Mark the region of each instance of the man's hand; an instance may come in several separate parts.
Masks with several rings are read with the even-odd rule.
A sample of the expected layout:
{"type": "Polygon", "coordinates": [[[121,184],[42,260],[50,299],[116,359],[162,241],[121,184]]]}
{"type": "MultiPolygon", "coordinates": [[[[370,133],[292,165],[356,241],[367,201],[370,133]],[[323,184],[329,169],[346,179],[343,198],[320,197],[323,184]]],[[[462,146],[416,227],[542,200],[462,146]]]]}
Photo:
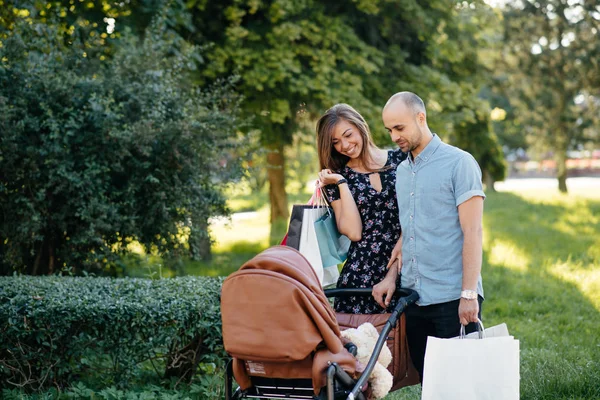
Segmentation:
{"type": "Polygon", "coordinates": [[[460,323],[465,326],[469,324],[467,323],[473,322],[477,322],[478,320],[479,307],[479,303],[477,299],[469,300],[462,298],[460,300],[458,311],[460,323]]]}
{"type": "Polygon", "coordinates": [[[397,264],[394,263],[389,269],[384,279],[373,287],[372,295],[375,300],[383,309],[388,307],[395,292],[396,288],[396,281],[398,273],[397,270],[397,264]]]}
{"type": "Polygon", "coordinates": [[[388,262],[387,266],[388,270],[397,260],[398,264],[398,267],[397,274],[399,274],[401,270],[402,266],[402,237],[401,235],[397,242],[392,251],[389,262],[388,262]]]}

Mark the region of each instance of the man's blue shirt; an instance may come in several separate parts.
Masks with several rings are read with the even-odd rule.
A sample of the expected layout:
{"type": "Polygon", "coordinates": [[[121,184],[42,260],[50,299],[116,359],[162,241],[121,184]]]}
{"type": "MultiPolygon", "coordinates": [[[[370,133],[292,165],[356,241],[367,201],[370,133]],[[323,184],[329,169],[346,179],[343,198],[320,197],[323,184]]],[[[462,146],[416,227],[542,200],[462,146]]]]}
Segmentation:
{"type": "MultiPolygon", "coordinates": [[[[481,171],[475,159],[467,152],[442,142],[436,134],[414,161],[411,155],[397,167],[396,186],[402,235],[402,259],[401,282],[402,287],[416,290],[421,296],[417,304],[422,306],[447,302],[460,298],[463,271],[462,254],[464,238],[460,224],[458,212],[459,205],[475,196],[486,198],[482,188],[481,171]]],[[[477,293],[483,297],[482,279],[479,275],[477,293]]]]}

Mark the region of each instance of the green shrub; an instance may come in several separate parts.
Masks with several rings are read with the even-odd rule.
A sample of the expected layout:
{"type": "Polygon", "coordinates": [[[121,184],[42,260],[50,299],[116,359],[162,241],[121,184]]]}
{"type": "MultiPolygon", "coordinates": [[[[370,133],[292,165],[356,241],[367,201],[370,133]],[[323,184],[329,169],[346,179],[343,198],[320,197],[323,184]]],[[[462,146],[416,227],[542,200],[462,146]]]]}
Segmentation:
{"type": "Polygon", "coordinates": [[[0,388],[22,388],[29,391],[46,389],[50,387],[66,388],[76,381],[102,388],[113,385],[120,388],[154,380],[169,379],[178,382],[189,381],[199,368],[209,375],[221,368],[226,355],[222,347],[219,296],[222,278],[186,277],[161,280],[63,277],[17,277],[0,277],[0,388]]]}
{"type": "Polygon", "coordinates": [[[179,258],[204,256],[208,236],[207,222],[210,217],[228,214],[223,190],[231,182],[240,178],[237,129],[241,123],[238,117],[238,98],[233,91],[231,82],[220,82],[211,87],[197,87],[191,75],[200,58],[198,49],[188,45],[157,21],[141,40],[128,34],[123,36],[113,58],[92,57],[99,49],[89,48],[74,36],[66,45],[59,31],[50,25],[21,23],[0,44],[0,202],[4,216],[0,228],[0,275],[10,275],[14,270],[34,275],[51,274],[68,267],[80,275],[82,271],[117,275],[119,255],[127,252],[127,245],[134,239],[151,252],[173,263],[179,258]]]}
{"type": "Polygon", "coordinates": [[[5,400],[69,400],[73,399],[106,400],[214,400],[223,398],[223,383],[224,377],[220,375],[210,375],[189,384],[181,384],[176,387],[166,387],[149,384],[138,387],[120,389],[114,386],[96,389],[92,389],[80,382],[75,383],[67,389],[61,390],[51,388],[42,392],[30,394],[20,389],[5,389],[0,392],[0,399],[5,400]],[[212,383],[206,383],[208,379],[212,383]]]}

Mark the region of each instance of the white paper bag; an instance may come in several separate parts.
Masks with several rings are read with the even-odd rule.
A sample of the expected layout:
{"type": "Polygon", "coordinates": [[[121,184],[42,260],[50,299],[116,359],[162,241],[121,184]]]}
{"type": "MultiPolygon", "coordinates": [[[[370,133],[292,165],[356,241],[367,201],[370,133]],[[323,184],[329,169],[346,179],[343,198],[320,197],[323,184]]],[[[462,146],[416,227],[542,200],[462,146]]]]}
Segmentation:
{"type": "Polygon", "coordinates": [[[299,251],[309,262],[315,271],[322,286],[323,286],[324,269],[322,264],[320,252],[314,227],[314,222],[326,212],[325,208],[305,208],[302,222],[302,226],[300,238],[299,251]]]}
{"type": "Polygon", "coordinates": [[[422,395],[422,400],[519,400],[520,375],[519,368],[519,341],[508,335],[508,331],[505,324],[484,330],[489,335],[479,340],[477,331],[466,339],[442,339],[428,336],[424,365],[422,395]]]}
{"type": "MultiPolygon", "coordinates": [[[[510,336],[508,330],[506,323],[503,323],[489,328],[485,328],[483,332],[483,337],[487,338],[496,337],[503,337],[510,336]]],[[[475,339],[479,338],[479,332],[473,332],[466,335],[465,338],[470,339],[475,339]]],[[[456,337],[457,340],[461,337],[456,337]]]]}
{"type": "Polygon", "coordinates": [[[323,277],[322,286],[325,287],[331,285],[336,284],[340,276],[337,264],[332,266],[326,267],[323,268],[323,277]]]}

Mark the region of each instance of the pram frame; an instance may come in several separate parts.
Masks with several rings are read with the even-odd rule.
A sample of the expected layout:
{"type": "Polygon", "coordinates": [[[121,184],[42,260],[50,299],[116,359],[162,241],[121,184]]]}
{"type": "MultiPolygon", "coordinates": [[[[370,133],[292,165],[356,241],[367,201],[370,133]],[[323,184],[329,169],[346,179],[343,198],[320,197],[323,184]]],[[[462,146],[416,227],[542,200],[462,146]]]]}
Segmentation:
{"type": "MultiPolygon", "coordinates": [[[[345,391],[347,395],[346,400],[365,400],[362,390],[374,368],[380,353],[386,342],[388,334],[396,324],[401,315],[407,307],[415,303],[419,297],[417,292],[410,289],[398,288],[394,294],[398,296],[398,301],[380,334],[375,346],[371,357],[359,379],[356,381],[334,362],[330,364],[326,372],[327,379],[326,384],[318,396],[306,397],[308,396],[294,397],[294,394],[273,396],[273,394],[261,395],[257,388],[264,389],[264,387],[252,387],[242,392],[239,387],[233,393],[233,373],[231,360],[227,363],[225,389],[225,400],[236,400],[248,398],[263,399],[281,398],[293,400],[336,400],[335,387],[336,380],[346,388],[353,388],[345,391]]],[[[373,288],[335,288],[324,290],[326,297],[370,296],[373,288]]],[[[285,383],[287,379],[272,378],[272,380],[287,386],[276,387],[279,389],[306,389],[305,387],[299,388],[291,387],[285,383]]]]}

